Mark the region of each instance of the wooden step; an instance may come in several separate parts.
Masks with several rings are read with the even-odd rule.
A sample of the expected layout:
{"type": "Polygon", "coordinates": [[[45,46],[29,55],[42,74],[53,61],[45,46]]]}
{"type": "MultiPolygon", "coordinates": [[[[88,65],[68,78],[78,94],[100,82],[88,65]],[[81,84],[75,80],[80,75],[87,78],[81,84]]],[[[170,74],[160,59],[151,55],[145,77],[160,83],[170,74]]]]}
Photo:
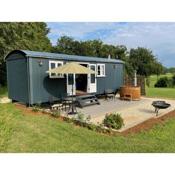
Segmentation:
{"type": "Polygon", "coordinates": [[[96,104],[100,104],[99,100],[98,99],[95,95],[83,95],[85,96],[81,96],[77,97],[77,102],[79,107],[83,108],[85,106],[96,104]]]}

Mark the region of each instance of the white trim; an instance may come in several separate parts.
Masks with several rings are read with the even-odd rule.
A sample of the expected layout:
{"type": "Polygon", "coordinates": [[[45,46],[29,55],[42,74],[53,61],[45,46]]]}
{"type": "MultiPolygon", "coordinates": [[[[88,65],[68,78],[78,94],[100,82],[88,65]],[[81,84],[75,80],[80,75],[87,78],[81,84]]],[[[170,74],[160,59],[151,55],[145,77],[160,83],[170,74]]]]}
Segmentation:
{"type": "MultiPolygon", "coordinates": [[[[86,92],[90,92],[89,91],[90,81],[89,83],[90,74],[87,74],[87,87],[86,92]]],[[[88,62],[75,62],[81,65],[82,64],[87,65],[87,68],[89,68],[90,63],[88,62]]],[[[75,80],[75,86],[76,84],[76,78],[75,80]]],[[[76,85],[75,87],[75,92],[76,90],[76,85]]]]}
{"type": "Polygon", "coordinates": [[[105,72],[106,74],[105,68],[105,64],[97,64],[97,69],[96,67],[97,73],[97,77],[105,77],[106,76],[105,72]],[[98,75],[98,66],[100,66],[100,75],[98,75]],[[104,68],[104,73],[102,75],[102,65],[104,68]]]}
{"type": "Polygon", "coordinates": [[[73,75],[73,84],[74,82],[73,86],[73,95],[72,93],[72,84],[69,84],[68,79],[68,75],[70,74],[66,74],[66,80],[67,94],[68,96],[75,95],[76,93],[76,86],[75,88],[76,83],[75,78],[75,74],[71,74],[73,75]]]}
{"type": "MultiPolygon", "coordinates": [[[[95,76],[95,82],[93,83],[91,83],[91,78],[92,74],[88,74],[88,81],[87,92],[89,93],[93,93],[97,92],[97,82],[96,73],[95,76]]],[[[90,70],[92,65],[93,66],[95,67],[95,73],[97,69],[97,65],[95,64],[89,64],[89,68],[90,70]]]]}
{"type": "MultiPolygon", "coordinates": [[[[58,63],[62,65],[63,65],[63,61],[57,61],[49,60],[49,70],[53,69],[51,68],[51,64],[54,63],[55,64],[55,68],[58,67],[58,63]]],[[[62,74],[58,74],[52,75],[52,73],[49,73],[49,77],[52,78],[64,78],[64,75],[62,74]]]]}
{"type": "Polygon", "coordinates": [[[91,63],[87,62],[75,62],[79,64],[84,64],[89,65],[91,63]]]}

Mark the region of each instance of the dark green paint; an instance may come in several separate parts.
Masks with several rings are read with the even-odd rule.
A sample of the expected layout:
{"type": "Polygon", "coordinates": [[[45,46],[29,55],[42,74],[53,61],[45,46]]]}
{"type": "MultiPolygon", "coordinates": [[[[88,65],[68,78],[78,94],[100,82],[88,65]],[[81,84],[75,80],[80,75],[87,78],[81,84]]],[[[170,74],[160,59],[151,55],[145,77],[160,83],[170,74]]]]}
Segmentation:
{"type": "MultiPolygon", "coordinates": [[[[66,78],[57,78],[53,79],[49,78],[49,76],[46,72],[49,68],[49,60],[53,60],[56,58],[45,58],[40,55],[36,58],[37,57],[26,56],[25,52],[19,51],[14,51],[6,57],[7,69],[8,76],[7,77],[8,81],[8,85],[9,97],[10,98],[17,101],[29,104],[41,103],[59,99],[66,96],[66,78]],[[43,63],[40,66],[40,60],[43,63]]],[[[103,94],[106,89],[111,89],[115,90],[119,88],[123,85],[123,62],[113,62],[109,60],[109,62],[104,62],[106,69],[106,77],[97,77],[97,94],[103,94]]],[[[57,58],[61,61],[68,62],[73,60],[68,60],[69,56],[67,56],[67,59],[57,58]]],[[[92,64],[96,64],[97,62],[95,59],[91,59],[95,61],[87,61],[92,64]]],[[[85,60],[78,57],[78,61],[83,62],[85,60]]],[[[91,60],[88,56],[87,60],[91,60]]],[[[103,60],[101,59],[100,63],[103,60]]]]}

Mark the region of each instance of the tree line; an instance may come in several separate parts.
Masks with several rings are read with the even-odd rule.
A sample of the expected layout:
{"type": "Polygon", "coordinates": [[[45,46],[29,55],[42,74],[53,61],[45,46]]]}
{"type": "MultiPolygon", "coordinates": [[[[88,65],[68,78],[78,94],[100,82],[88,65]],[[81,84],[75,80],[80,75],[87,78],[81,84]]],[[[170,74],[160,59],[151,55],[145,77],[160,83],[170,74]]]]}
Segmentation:
{"type": "Polygon", "coordinates": [[[37,51],[45,51],[57,53],[69,54],[86,56],[101,57],[107,58],[110,54],[111,59],[119,59],[125,61],[125,73],[129,75],[133,74],[134,70],[137,70],[137,73],[146,77],[152,74],[156,74],[158,75],[162,73],[165,69],[150,49],[145,48],[141,47],[135,48],[128,50],[126,46],[122,45],[116,45],[106,44],[100,40],[78,41],[71,37],[65,36],[59,37],[55,46],[52,45],[48,37],[48,34],[50,31],[46,23],[40,22],[36,23],[32,22],[10,23],[6,23],[2,22],[4,23],[0,23],[0,85],[6,85],[6,69],[5,62],[4,58],[7,53],[15,49],[23,49],[37,51]]]}

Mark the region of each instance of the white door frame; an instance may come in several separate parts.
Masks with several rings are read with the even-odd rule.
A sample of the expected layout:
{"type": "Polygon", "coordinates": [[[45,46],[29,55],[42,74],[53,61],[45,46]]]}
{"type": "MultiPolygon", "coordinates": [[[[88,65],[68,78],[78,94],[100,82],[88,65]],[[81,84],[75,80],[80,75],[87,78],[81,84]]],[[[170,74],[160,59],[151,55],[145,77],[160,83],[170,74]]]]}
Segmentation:
{"type": "MultiPolygon", "coordinates": [[[[68,83],[68,74],[66,74],[66,80],[67,92],[68,96],[72,95],[72,83],[70,86],[68,83]]],[[[77,94],[76,93],[76,77],[75,79],[76,75],[77,74],[73,74],[73,83],[74,81],[73,88],[73,95],[77,94]]],[[[87,62],[77,62],[75,63],[82,64],[86,64],[88,69],[89,66],[89,63],[87,62]]],[[[88,91],[88,81],[89,83],[88,78],[88,74],[87,77],[87,93],[88,91]]]]}
{"type": "MultiPolygon", "coordinates": [[[[91,74],[88,74],[87,77],[87,92],[89,93],[93,93],[97,92],[97,82],[96,73],[95,76],[95,83],[91,83],[91,74]]],[[[68,83],[68,74],[66,74],[67,91],[68,96],[69,95],[72,95],[72,83],[70,86],[68,83]]],[[[84,64],[88,66],[86,67],[90,69],[90,67],[91,65],[95,66],[95,73],[97,69],[97,65],[93,63],[94,64],[91,64],[88,62],[75,62],[79,64],[84,64]]],[[[73,88],[73,95],[77,94],[76,93],[76,81],[75,74],[73,74],[73,83],[74,81],[73,88]]]]}
{"type": "Polygon", "coordinates": [[[89,68],[90,70],[91,66],[95,66],[95,71],[94,69],[95,73],[96,74],[88,74],[88,93],[96,93],[97,91],[97,80],[96,75],[97,65],[95,64],[89,64],[89,68]],[[96,77],[93,78],[95,78],[93,83],[90,81],[92,80],[91,77],[92,75],[96,77]]]}
{"type": "Polygon", "coordinates": [[[75,90],[75,74],[72,74],[73,76],[73,95],[72,92],[72,82],[70,85],[69,82],[68,76],[71,75],[71,74],[66,74],[66,82],[67,90],[67,94],[68,96],[75,95],[76,91],[75,90]]]}
{"type": "MultiPolygon", "coordinates": [[[[83,64],[87,65],[87,68],[89,68],[89,64],[91,63],[88,62],[75,62],[79,64],[83,64]]],[[[89,80],[89,75],[87,73],[87,88],[86,92],[88,92],[89,82],[88,78],[89,80]]],[[[75,86],[76,84],[76,78],[75,80],[75,86]]],[[[76,90],[76,85],[75,87],[75,92],[76,90]]]]}

